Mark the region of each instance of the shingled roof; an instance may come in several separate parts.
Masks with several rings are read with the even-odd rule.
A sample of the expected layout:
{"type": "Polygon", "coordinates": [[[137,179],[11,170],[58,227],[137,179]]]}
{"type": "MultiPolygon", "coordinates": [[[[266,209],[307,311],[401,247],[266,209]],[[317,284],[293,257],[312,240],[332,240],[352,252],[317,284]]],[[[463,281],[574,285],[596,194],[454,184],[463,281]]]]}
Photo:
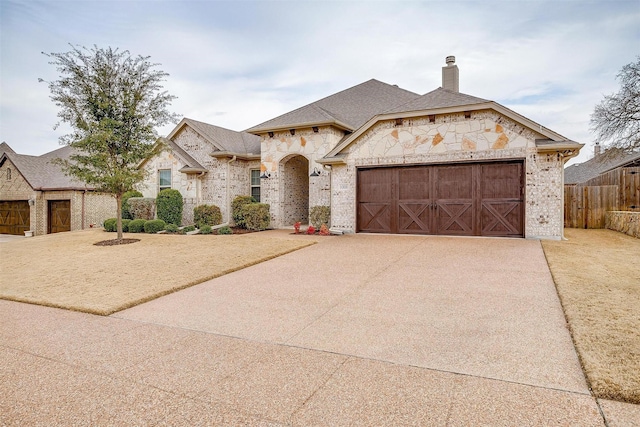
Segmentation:
{"type": "Polygon", "coordinates": [[[185,125],[189,126],[210,142],[216,149],[233,153],[244,154],[260,154],[261,137],[245,132],[239,132],[187,118],[184,118],[171,133],[168,137],[170,139],[185,125]]]}
{"type": "Polygon", "coordinates": [[[408,102],[384,112],[387,113],[397,113],[428,110],[450,107],[457,107],[461,106],[485,103],[491,101],[469,95],[441,88],[438,88],[408,102]]]}
{"type": "Polygon", "coordinates": [[[374,116],[419,97],[418,94],[402,89],[395,85],[390,85],[374,79],[365,82],[319,100],[247,129],[246,132],[257,134],[270,131],[331,124],[349,131],[357,129],[374,116]]]}
{"type": "Polygon", "coordinates": [[[8,159],[34,190],[42,191],[55,190],[91,190],[95,188],[75,179],[65,175],[60,167],[51,161],[55,158],[68,158],[72,151],[71,147],[66,146],[40,156],[36,156],[17,154],[5,143],[0,148],[4,152],[0,158],[0,166],[8,159]]]}
{"type": "Polygon", "coordinates": [[[605,172],[621,167],[636,165],[640,165],[640,152],[634,152],[632,153],[624,153],[613,155],[608,155],[605,153],[595,156],[591,159],[583,163],[570,165],[564,169],[564,180],[565,184],[580,184],[590,180],[605,172]]]}

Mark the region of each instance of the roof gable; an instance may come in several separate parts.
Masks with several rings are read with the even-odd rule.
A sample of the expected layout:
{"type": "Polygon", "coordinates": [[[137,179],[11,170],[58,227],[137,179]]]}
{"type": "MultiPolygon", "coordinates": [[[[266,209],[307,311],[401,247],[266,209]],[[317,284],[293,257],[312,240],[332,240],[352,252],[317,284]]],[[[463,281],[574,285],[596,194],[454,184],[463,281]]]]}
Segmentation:
{"type": "Polygon", "coordinates": [[[260,150],[261,138],[246,132],[239,132],[191,119],[185,117],[166,138],[170,140],[185,126],[188,126],[200,135],[213,146],[215,150],[231,152],[241,154],[259,154],[260,150]]]}
{"type": "Polygon", "coordinates": [[[419,95],[396,86],[387,84],[374,79],[368,81],[344,90],[267,121],[248,129],[247,132],[256,133],[264,133],[269,131],[324,124],[332,124],[350,131],[357,129],[372,117],[397,106],[408,102],[418,97],[419,95]]]}

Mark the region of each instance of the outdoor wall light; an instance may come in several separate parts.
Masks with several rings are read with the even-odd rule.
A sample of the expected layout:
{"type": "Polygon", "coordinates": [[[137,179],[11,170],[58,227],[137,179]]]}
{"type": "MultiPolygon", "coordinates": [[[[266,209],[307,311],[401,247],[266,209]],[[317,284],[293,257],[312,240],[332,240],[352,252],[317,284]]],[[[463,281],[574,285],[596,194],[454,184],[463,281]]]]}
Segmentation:
{"type": "Polygon", "coordinates": [[[274,132],[268,132],[269,137],[272,138],[274,137],[274,132]]]}
{"type": "Polygon", "coordinates": [[[271,177],[271,176],[268,171],[265,170],[260,177],[260,179],[267,179],[271,177]]]}
{"type": "Polygon", "coordinates": [[[310,177],[316,177],[321,175],[321,172],[317,169],[319,168],[314,168],[313,172],[310,175],[310,177]]]}
{"type": "Polygon", "coordinates": [[[28,201],[29,206],[35,206],[36,201],[35,198],[30,198],[28,201]]]}

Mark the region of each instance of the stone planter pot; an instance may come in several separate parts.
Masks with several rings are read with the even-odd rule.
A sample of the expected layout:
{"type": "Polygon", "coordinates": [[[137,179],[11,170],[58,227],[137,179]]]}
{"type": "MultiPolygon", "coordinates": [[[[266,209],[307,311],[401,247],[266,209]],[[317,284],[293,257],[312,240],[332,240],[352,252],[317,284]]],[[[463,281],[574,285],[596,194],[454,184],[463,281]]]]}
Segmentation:
{"type": "Polygon", "coordinates": [[[32,230],[27,230],[29,231],[24,231],[25,237],[33,237],[33,235],[34,231],[32,230]]]}

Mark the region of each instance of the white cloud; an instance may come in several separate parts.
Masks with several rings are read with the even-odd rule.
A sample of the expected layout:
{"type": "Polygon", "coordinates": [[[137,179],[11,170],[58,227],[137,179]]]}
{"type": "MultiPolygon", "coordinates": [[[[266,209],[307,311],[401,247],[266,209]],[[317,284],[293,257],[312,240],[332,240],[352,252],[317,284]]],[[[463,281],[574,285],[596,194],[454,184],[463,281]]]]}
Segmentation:
{"type": "MultiPolygon", "coordinates": [[[[460,71],[460,91],[499,102],[571,139],[591,144],[588,122],[591,111],[604,94],[617,90],[616,72],[638,54],[640,15],[636,1],[596,2],[469,2],[400,2],[380,1],[358,2],[227,2],[129,1],[107,2],[2,2],[1,19],[2,72],[1,77],[0,134],[18,153],[39,154],[56,148],[61,131],[51,131],[57,115],[44,84],[37,84],[37,78],[53,79],[57,75],[40,51],[68,51],[68,43],[128,48],[132,53],[148,55],[171,75],[164,87],[178,97],[172,109],[183,115],[233,129],[242,130],[372,77],[422,94],[439,86],[445,56],[455,54],[460,71]]],[[[160,132],[167,134],[172,126],[165,126],[160,132]]]]}

